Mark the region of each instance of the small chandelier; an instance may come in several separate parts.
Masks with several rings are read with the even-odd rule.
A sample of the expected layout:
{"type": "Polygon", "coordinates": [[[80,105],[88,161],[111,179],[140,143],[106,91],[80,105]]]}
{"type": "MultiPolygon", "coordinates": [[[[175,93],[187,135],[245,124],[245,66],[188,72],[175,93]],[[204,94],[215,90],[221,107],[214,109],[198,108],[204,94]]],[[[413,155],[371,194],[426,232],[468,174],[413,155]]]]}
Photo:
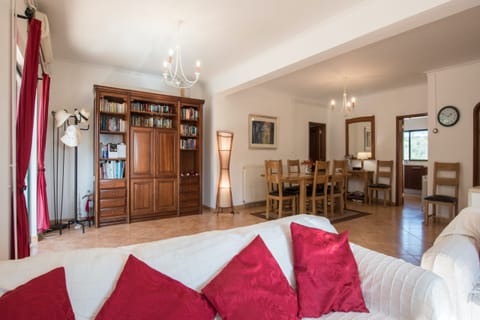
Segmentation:
{"type": "Polygon", "coordinates": [[[181,50],[178,39],[178,35],[181,25],[184,21],[179,21],[178,24],[177,38],[177,42],[174,59],[174,52],[171,48],[169,51],[169,55],[167,60],[163,62],[163,75],[165,82],[169,85],[173,87],[184,89],[185,88],[191,88],[194,84],[198,82],[200,74],[200,61],[196,60],[195,77],[192,81],[185,76],[182,63],[181,50]]]}
{"type": "MultiPolygon", "coordinates": [[[[356,102],[356,98],[352,96],[352,97],[349,98],[347,93],[346,86],[344,86],[344,89],[342,99],[342,108],[345,115],[346,116],[350,115],[354,110],[354,109],[356,102]]],[[[330,109],[333,111],[335,109],[336,103],[334,99],[332,99],[330,103],[330,109]]]]}

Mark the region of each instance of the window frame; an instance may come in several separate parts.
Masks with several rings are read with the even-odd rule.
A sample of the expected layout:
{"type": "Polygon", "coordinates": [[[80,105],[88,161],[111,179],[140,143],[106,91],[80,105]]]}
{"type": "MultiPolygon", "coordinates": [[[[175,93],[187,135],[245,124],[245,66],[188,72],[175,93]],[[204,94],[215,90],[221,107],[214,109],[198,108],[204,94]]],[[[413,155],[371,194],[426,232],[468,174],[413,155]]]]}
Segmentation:
{"type": "MultiPolygon", "coordinates": [[[[426,132],[428,138],[428,129],[415,129],[411,130],[404,130],[403,133],[403,146],[404,148],[405,136],[404,138],[405,133],[408,133],[408,159],[405,159],[405,151],[404,153],[403,160],[406,161],[421,161],[425,162],[428,161],[428,149],[427,150],[427,159],[412,159],[411,154],[412,154],[411,147],[412,146],[411,141],[411,133],[414,132],[426,132]]],[[[428,144],[427,143],[427,148],[428,148],[428,144]]]]}

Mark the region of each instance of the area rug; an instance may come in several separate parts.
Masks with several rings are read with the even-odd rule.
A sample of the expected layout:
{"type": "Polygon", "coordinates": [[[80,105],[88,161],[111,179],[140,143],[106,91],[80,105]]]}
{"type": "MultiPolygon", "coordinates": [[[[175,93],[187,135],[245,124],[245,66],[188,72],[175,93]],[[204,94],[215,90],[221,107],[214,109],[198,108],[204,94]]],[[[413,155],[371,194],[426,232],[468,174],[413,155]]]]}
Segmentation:
{"type": "MultiPolygon", "coordinates": [[[[365,216],[370,215],[370,213],[365,212],[361,212],[348,209],[346,209],[345,208],[343,216],[338,213],[335,214],[334,218],[329,218],[332,224],[348,220],[354,219],[365,216]]],[[[258,211],[256,212],[249,213],[252,215],[263,219],[266,219],[266,215],[265,211],[258,211]]],[[[268,220],[274,220],[278,218],[276,214],[272,213],[271,213],[268,220]]],[[[283,215],[284,216],[291,216],[290,212],[283,215]]]]}

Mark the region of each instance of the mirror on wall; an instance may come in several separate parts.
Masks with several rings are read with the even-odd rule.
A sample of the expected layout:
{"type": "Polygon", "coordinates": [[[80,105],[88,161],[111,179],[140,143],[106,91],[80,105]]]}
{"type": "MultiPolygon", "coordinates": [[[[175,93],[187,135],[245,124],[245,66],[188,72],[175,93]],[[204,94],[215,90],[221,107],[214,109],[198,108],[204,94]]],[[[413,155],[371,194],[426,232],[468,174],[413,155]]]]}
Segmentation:
{"type": "Polygon", "coordinates": [[[350,156],[355,159],[375,159],[375,121],[374,116],[365,116],[367,117],[362,117],[347,119],[345,120],[346,140],[345,138],[346,146],[346,156],[350,156]]]}

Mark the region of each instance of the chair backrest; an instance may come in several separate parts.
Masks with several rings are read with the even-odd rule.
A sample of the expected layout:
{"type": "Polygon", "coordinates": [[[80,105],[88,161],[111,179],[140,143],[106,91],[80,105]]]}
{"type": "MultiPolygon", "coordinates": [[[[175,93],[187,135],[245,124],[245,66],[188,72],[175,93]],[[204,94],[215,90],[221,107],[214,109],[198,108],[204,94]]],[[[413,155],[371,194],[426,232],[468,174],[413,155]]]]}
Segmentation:
{"type": "Polygon", "coordinates": [[[386,184],[391,186],[393,181],[393,169],[394,161],[392,160],[377,160],[376,175],[376,183],[381,183],[386,184]]]}
{"type": "Polygon", "coordinates": [[[441,194],[445,189],[441,187],[449,187],[454,189],[454,194],[455,198],[458,198],[459,186],[459,180],[460,162],[451,163],[439,162],[434,162],[433,190],[434,194],[441,194]]]}
{"type": "Polygon", "coordinates": [[[316,190],[321,190],[325,196],[327,194],[328,184],[329,179],[328,178],[329,162],[327,161],[318,161],[318,159],[315,163],[314,176],[313,188],[312,189],[313,195],[317,195],[319,192],[316,190]]]}
{"type": "Polygon", "coordinates": [[[300,173],[300,160],[287,160],[287,170],[288,174],[295,173],[300,173]]]}
{"type": "Polygon", "coordinates": [[[330,163],[329,161],[325,161],[317,160],[314,164],[314,171],[320,170],[318,171],[322,174],[329,175],[330,163]]]}
{"type": "Polygon", "coordinates": [[[267,194],[277,191],[281,193],[283,188],[280,187],[281,179],[283,173],[282,164],[282,160],[265,160],[265,172],[266,186],[266,190],[267,194]]]}
{"type": "Polygon", "coordinates": [[[348,162],[345,160],[334,160],[333,163],[332,174],[347,174],[348,170],[348,162]]]}

